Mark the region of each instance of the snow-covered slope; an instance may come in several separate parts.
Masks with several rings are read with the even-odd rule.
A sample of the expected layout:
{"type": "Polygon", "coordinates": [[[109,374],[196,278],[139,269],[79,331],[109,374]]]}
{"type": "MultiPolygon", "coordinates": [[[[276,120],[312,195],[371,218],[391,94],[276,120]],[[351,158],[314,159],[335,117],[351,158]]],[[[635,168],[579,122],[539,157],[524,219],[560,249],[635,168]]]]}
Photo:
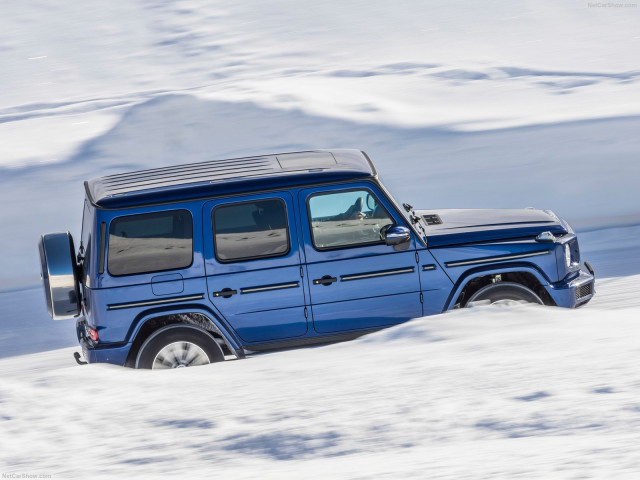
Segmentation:
{"type": "Polygon", "coordinates": [[[635,185],[640,172],[636,157],[639,149],[640,75],[637,60],[639,8],[587,2],[540,2],[499,0],[489,4],[407,1],[400,6],[387,0],[342,2],[272,1],[114,1],[106,5],[69,0],[50,3],[30,0],[5,4],[0,21],[0,163],[0,224],[11,225],[0,238],[0,288],[35,284],[37,270],[30,246],[42,231],[78,228],[83,179],[114,171],[213,158],[321,147],[356,147],[368,152],[399,197],[424,208],[507,207],[533,206],[554,209],[581,228],[638,223],[640,216],[635,185]]]}
{"type": "Polygon", "coordinates": [[[638,114],[638,104],[637,25],[640,8],[609,8],[598,2],[546,2],[499,0],[488,3],[408,0],[399,5],[388,0],[311,2],[291,0],[259,1],[114,1],[106,5],[76,0],[60,0],[54,4],[33,0],[6,4],[0,23],[0,63],[7,66],[0,73],[3,88],[2,113],[23,119],[61,113],[72,115],[103,110],[168,91],[196,91],[221,99],[246,100],[343,118],[407,125],[454,125],[460,128],[496,127],[638,114]]]}
{"type": "MultiPolygon", "coordinates": [[[[0,385],[0,462],[4,472],[52,473],[60,478],[185,475],[207,479],[216,471],[235,478],[459,478],[637,478],[640,467],[637,445],[640,440],[640,379],[637,368],[638,302],[610,305],[605,301],[574,311],[547,307],[475,308],[421,319],[344,344],[258,356],[245,360],[169,372],[135,371],[107,365],[76,366],[68,349],[0,360],[3,376],[0,385]]],[[[603,300],[640,280],[639,275],[603,284],[596,300],[603,300]]]]}
{"type": "Polygon", "coordinates": [[[606,8],[607,3],[578,1],[546,2],[499,0],[488,3],[410,0],[399,5],[386,0],[345,2],[338,0],[315,2],[291,0],[262,1],[111,1],[107,5],[76,0],[61,0],[54,3],[28,0],[4,4],[0,24],[0,137],[3,141],[2,165],[63,161],[82,139],[88,139],[111,126],[123,109],[158,95],[180,92],[207,96],[218,100],[249,101],[280,109],[300,109],[305,113],[386,125],[447,127],[459,131],[639,115],[640,75],[636,54],[640,41],[637,31],[640,7],[606,8]]]}
{"type": "Polygon", "coordinates": [[[640,71],[637,61],[639,7],[634,3],[498,1],[480,2],[246,0],[130,1],[28,0],[3,4],[0,27],[0,372],[0,473],[42,474],[60,478],[223,475],[238,478],[637,478],[640,464],[636,449],[640,435],[638,359],[640,255],[639,151],[640,71]],[[591,261],[598,275],[597,297],[577,312],[550,308],[476,308],[422,319],[346,344],[286,352],[177,372],[132,371],[105,365],[77,366],[71,357],[75,342],[73,321],[54,322],[47,317],[38,280],[37,240],[40,233],[66,229],[79,234],[83,180],[118,171],[270,152],[335,147],[361,148],[369,153],[396,197],[423,208],[551,208],[580,228],[583,257],[591,261]]]}

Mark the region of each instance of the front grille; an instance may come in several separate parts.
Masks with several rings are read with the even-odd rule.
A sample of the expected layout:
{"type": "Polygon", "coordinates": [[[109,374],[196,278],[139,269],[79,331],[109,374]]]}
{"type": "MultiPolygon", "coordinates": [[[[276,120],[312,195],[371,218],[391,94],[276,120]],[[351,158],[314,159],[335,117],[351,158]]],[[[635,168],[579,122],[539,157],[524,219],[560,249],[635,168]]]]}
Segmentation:
{"type": "Polygon", "coordinates": [[[427,215],[423,215],[423,218],[427,224],[428,225],[437,225],[442,224],[442,221],[438,214],[429,214],[427,215]]]}
{"type": "Polygon", "coordinates": [[[587,296],[591,295],[593,292],[593,282],[591,282],[583,285],[575,289],[575,296],[576,300],[578,300],[587,296]]]}

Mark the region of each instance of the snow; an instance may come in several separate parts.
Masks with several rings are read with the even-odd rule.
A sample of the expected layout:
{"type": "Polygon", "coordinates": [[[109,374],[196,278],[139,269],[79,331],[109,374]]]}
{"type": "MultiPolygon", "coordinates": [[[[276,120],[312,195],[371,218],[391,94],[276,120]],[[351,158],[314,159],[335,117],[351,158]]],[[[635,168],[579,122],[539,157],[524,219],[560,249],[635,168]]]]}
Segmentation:
{"type": "Polygon", "coordinates": [[[0,438],[0,462],[8,472],[51,472],[63,478],[85,476],[89,467],[92,476],[121,476],[183,474],[202,479],[216,469],[239,478],[265,477],[346,478],[636,478],[640,463],[636,449],[640,436],[640,377],[638,373],[637,306],[607,305],[606,298],[628,283],[637,284],[640,274],[604,283],[592,305],[575,311],[546,307],[479,307],[421,319],[344,344],[257,356],[250,359],[170,372],[137,371],[106,365],[75,366],[71,348],[0,360],[3,378],[0,388],[0,417],[4,434],[0,438]]]}
{"type": "Polygon", "coordinates": [[[487,3],[352,1],[259,1],[96,2],[27,0],[4,5],[0,23],[0,220],[0,474],[48,474],[56,478],[187,475],[202,478],[220,472],[233,477],[378,478],[637,478],[640,468],[640,379],[637,372],[640,263],[639,163],[640,75],[637,65],[639,8],[608,3],[498,1],[487,3]],[[122,171],[218,158],[330,147],[360,148],[370,155],[396,198],[422,208],[549,208],[579,229],[581,250],[598,274],[595,300],[579,310],[534,307],[476,308],[423,318],[349,343],[255,356],[246,360],[170,372],[137,371],[106,365],[76,366],[71,353],[77,349],[73,321],[52,321],[47,315],[38,276],[37,239],[41,233],[69,229],[79,239],[84,179],[122,171]]]}

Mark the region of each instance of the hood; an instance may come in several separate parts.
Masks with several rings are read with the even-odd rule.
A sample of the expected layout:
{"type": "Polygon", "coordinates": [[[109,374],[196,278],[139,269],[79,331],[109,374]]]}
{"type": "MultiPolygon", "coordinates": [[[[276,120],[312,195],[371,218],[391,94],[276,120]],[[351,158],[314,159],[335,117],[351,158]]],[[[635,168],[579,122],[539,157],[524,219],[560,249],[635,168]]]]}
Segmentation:
{"type": "Polygon", "coordinates": [[[542,232],[549,231],[555,235],[560,235],[568,233],[568,226],[549,210],[522,209],[447,209],[445,210],[415,210],[416,214],[424,219],[427,224],[427,243],[429,247],[433,247],[520,238],[533,238],[542,232]]]}

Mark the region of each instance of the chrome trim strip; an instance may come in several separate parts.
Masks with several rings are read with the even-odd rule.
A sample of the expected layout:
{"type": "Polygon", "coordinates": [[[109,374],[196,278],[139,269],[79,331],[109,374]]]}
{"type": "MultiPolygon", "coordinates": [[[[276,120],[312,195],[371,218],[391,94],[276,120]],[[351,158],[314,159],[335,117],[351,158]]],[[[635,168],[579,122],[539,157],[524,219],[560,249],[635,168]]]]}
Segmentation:
{"type": "Polygon", "coordinates": [[[486,257],[478,259],[449,262],[445,263],[446,267],[450,268],[459,266],[470,265],[503,261],[512,260],[531,257],[536,256],[545,255],[551,253],[551,250],[547,250],[543,251],[531,252],[527,253],[510,255],[491,257],[486,257]]]}
{"type": "Polygon", "coordinates": [[[422,270],[424,271],[435,270],[436,268],[437,267],[433,264],[429,264],[427,265],[423,265],[422,270]]]}
{"type": "Polygon", "coordinates": [[[297,282],[293,282],[278,284],[262,286],[243,288],[240,289],[241,294],[255,293],[260,292],[276,290],[282,289],[295,288],[299,287],[299,282],[295,281],[297,282]]]}
{"type": "Polygon", "coordinates": [[[205,298],[203,293],[202,294],[187,296],[179,297],[174,297],[162,299],[145,301],[116,304],[107,305],[107,310],[113,310],[131,308],[145,306],[159,305],[172,303],[179,302],[183,302],[195,300],[201,300],[205,298]]]}
{"type": "Polygon", "coordinates": [[[358,274],[346,275],[341,276],[341,281],[349,281],[353,280],[387,276],[414,272],[415,267],[401,269],[389,270],[374,272],[358,274]]]}

